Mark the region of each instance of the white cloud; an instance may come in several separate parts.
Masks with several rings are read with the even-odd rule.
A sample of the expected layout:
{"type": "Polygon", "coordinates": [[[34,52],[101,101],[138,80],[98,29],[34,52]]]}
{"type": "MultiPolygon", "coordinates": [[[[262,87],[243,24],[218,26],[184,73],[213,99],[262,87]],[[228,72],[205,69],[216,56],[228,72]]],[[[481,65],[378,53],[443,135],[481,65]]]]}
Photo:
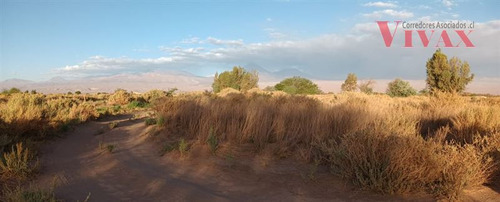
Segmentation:
{"type": "Polygon", "coordinates": [[[395,3],[389,2],[383,2],[377,1],[379,2],[370,2],[363,4],[363,6],[372,7],[391,8],[395,8],[398,7],[395,3]]]}
{"type": "MultiPolygon", "coordinates": [[[[398,29],[391,48],[386,47],[375,22],[355,25],[347,35],[328,34],[301,40],[279,40],[262,43],[244,43],[238,40],[213,40],[218,43],[236,41],[237,46],[195,47],[184,48],[180,47],[160,47],[171,54],[167,57],[140,59],[134,59],[125,57],[111,58],[100,56],[93,57],[79,64],[66,66],[58,69],[60,73],[72,75],[82,73],[146,72],[157,70],[181,70],[194,73],[200,70],[206,71],[208,67],[227,68],[236,65],[257,64],[269,70],[280,70],[290,68],[297,68],[317,78],[326,79],[343,79],[348,72],[355,72],[361,78],[386,79],[400,77],[407,79],[425,79],[425,62],[433,54],[438,38],[436,33],[428,48],[423,48],[418,36],[414,34],[413,40],[414,48],[403,48],[404,38],[403,29],[398,29]]],[[[476,48],[470,48],[451,48],[442,48],[448,56],[456,56],[470,63],[472,71],[479,77],[500,77],[498,56],[499,54],[498,43],[494,43],[500,34],[500,20],[483,23],[476,23],[476,30],[469,35],[476,48]]],[[[459,42],[458,36],[453,32],[449,32],[453,45],[459,42]]],[[[209,74],[203,71],[203,75],[209,74]]],[[[392,22],[390,29],[394,26],[392,22]]]]}
{"type": "Polygon", "coordinates": [[[186,44],[195,44],[200,42],[200,39],[197,37],[193,37],[185,39],[184,39],[179,43],[186,44]]]}
{"type": "Polygon", "coordinates": [[[240,46],[244,44],[242,39],[234,40],[223,40],[212,37],[208,37],[204,40],[203,40],[198,37],[192,37],[190,38],[184,39],[179,42],[179,43],[184,44],[210,44],[220,46],[240,46]]]}
{"type": "Polygon", "coordinates": [[[449,8],[455,5],[455,3],[451,0],[442,0],[442,4],[446,7],[449,8]]]}
{"type": "Polygon", "coordinates": [[[379,19],[384,17],[387,16],[403,19],[408,18],[410,18],[414,16],[415,15],[411,12],[405,11],[407,10],[398,11],[391,9],[385,9],[387,10],[382,10],[371,12],[373,13],[363,14],[364,17],[379,19]]]}
{"type": "Polygon", "coordinates": [[[208,37],[206,41],[204,42],[209,43],[215,45],[232,46],[242,46],[244,44],[242,39],[234,40],[223,40],[211,37],[208,37]]]}
{"type": "Polygon", "coordinates": [[[178,57],[161,57],[157,58],[135,59],[130,58],[126,57],[113,58],[109,58],[101,56],[93,56],[79,64],[73,65],[68,65],[64,67],[56,69],[56,72],[64,74],[76,74],[74,73],[85,74],[100,73],[104,74],[109,73],[114,73],[123,71],[138,72],[143,72],[151,70],[156,66],[173,64],[182,58],[178,57]]]}
{"type": "Polygon", "coordinates": [[[426,5],[420,5],[416,8],[428,10],[432,8],[431,7],[426,5]]]}
{"type": "Polygon", "coordinates": [[[283,40],[287,38],[288,36],[288,35],[277,30],[273,28],[267,28],[263,30],[266,31],[268,33],[269,37],[270,38],[274,40],[283,40]]]}
{"type": "Polygon", "coordinates": [[[205,50],[206,49],[202,47],[188,48],[182,48],[177,46],[172,48],[172,47],[161,46],[158,48],[162,51],[168,52],[172,55],[179,56],[196,55],[205,50]]]}

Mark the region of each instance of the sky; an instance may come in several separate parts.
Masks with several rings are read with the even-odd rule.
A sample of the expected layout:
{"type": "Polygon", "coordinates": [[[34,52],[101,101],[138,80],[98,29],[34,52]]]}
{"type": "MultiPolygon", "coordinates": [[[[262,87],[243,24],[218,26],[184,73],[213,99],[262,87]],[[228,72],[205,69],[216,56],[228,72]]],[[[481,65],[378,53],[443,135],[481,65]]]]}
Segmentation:
{"type": "MultiPolygon", "coordinates": [[[[188,72],[198,76],[209,76],[236,66],[259,66],[269,71],[296,69],[318,79],[341,80],[350,72],[356,73],[360,78],[381,79],[425,79],[425,63],[436,49],[437,35],[431,40],[429,47],[422,47],[417,34],[413,35],[414,48],[404,48],[404,33],[400,26],[391,48],[385,46],[376,21],[389,21],[391,30],[395,28],[393,21],[434,22],[463,21],[476,23],[473,31],[469,36],[475,47],[442,48],[444,53],[468,61],[477,78],[500,78],[500,0],[486,0],[363,1],[359,0],[311,1],[279,0],[269,1],[180,1],[126,0],[122,1],[44,0],[0,0],[0,81],[12,78],[42,81],[55,77],[75,78],[176,71],[188,72]]],[[[449,33],[454,44],[461,40],[452,29],[449,33]]]]}

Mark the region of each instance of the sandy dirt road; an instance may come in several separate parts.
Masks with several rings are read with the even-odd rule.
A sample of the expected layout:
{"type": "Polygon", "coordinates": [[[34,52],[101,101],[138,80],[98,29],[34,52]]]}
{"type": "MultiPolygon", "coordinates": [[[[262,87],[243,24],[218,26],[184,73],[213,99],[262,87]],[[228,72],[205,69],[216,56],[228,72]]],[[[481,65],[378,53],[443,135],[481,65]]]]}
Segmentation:
{"type": "MultiPolygon", "coordinates": [[[[43,167],[37,184],[48,187],[52,185],[55,178],[58,178],[55,189],[56,196],[66,201],[82,201],[90,195],[90,201],[403,201],[432,201],[431,196],[385,196],[358,190],[325,171],[316,171],[312,180],[308,173],[310,169],[303,165],[294,165],[290,160],[263,166],[260,160],[253,158],[238,157],[230,164],[223,158],[200,154],[198,157],[195,150],[192,158],[185,159],[175,155],[160,156],[158,143],[148,138],[148,128],[141,119],[135,120],[131,119],[132,115],[123,115],[102,120],[89,122],[78,126],[61,139],[51,142],[43,147],[41,160],[43,167]],[[109,122],[117,122],[118,126],[112,129],[108,128],[109,122]],[[112,153],[107,151],[106,145],[115,145],[112,153]]],[[[485,187],[479,191],[485,192],[477,196],[473,194],[466,199],[471,200],[494,201],[500,197],[497,192],[485,187]]]]}

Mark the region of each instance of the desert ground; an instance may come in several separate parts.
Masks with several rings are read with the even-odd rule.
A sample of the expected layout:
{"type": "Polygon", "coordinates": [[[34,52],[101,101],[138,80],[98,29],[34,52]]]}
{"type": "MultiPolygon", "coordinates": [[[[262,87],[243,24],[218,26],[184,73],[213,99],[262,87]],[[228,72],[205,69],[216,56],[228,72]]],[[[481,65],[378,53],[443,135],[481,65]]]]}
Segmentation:
{"type": "MultiPolygon", "coordinates": [[[[270,157],[253,155],[243,151],[239,153],[237,159],[230,159],[209,155],[202,149],[193,152],[187,157],[182,157],[178,154],[160,156],[161,145],[148,138],[148,131],[154,126],[145,126],[143,119],[132,119],[133,115],[122,115],[101,120],[89,122],[77,127],[64,138],[44,146],[42,161],[45,165],[37,182],[41,185],[50,185],[55,178],[59,180],[56,184],[55,194],[66,201],[78,201],[90,196],[91,201],[434,201],[433,197],[427,194],[391,196],[378,194],[358,189],[336,177],[331,175],[325,167],[314,168],[310,165],[286,160],[271,162],[270,157]],[[111,154],[97,149],[100,142],[106,144],[114,144],[118,148],[111,154]],[[111,122],[118,122],[117,128],[97,134],[111,122]]],[[[464,196],[464,201],[497,201],[500,194],[490,187],[482,186],[464,196]]]]}
{"type": "MultiPolygon", "coordinates": [[[[33,155],[25,165],[31,166],[33,161],[37,161],[37,168],[29,171],[4,170],[2,176],[4,201],[13,201],[17,198],[39,197],[46,199],[37,201],[437,201],[498,201],[500,194],[498,179],[497,138],[499,100],[495,97],[460,96],[393,98],[383,95],[368,95],[356,93],[293,96],[278,92],[272,93],[255,90],[246,94],[235,91],[224,91],[218,94],[208,93],[172,94],[160,91],[154,93],[139,95],[118,91],[112,94],[88,95],[45,95],[25,93],[3,97],[3,131],[9,135],[9,131],[39,137],[31,146],[33,155]],[[55,125],[42,133],[37,129],[30,131],[28,126],[37,124],[55,125]],[[31,106],[30,110],[15,110],[14,102],[23,106],[31,106]],[[483,136],[476,136],[471,144],[467,134],[475,132],[483,136]],[[446,140],[464,138],[461,143],[446,140]],[[160,101],[153,102],[156,93],[160,101]],[[328,140],[339,139],[340,144],[328,140]]],[[[15,150],[11,143],[4,147],[4,159],[11,149],[15,150]]]]}

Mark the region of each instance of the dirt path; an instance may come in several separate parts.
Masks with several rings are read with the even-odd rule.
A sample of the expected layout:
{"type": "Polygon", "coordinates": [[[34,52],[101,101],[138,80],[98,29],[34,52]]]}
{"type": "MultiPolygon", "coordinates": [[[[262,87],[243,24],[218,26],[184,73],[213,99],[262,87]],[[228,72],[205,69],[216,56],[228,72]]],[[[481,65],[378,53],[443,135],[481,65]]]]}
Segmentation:
{"type": "MultiPolygon", "coordinates": [[[[42,173],[38,181],[40,185],[49,186],[55,177],[61,179],[55,190],[58,197],[68,201],[82,201],[90,194],[90,201],[278,201],[399,201],[403,200],[414,201],[428,201],[432,199],[428,196],[406,198],[402,196],[383,196],[371,193],[358,191],[326,172],[319,171],[308,177],[307,168],[285,161],[265,166],[256,159],[248,158],[237,158],[236,163],[228,163],[222,158],[201,155],[197,160],[183,159],[176,156],[160,156],[158,146],[147,138],[147,127],[142,120],[130,120],[131,116],[120,116],[107,120],[90,122],[79,126],[64,138],[46,145],[42,154],[42,173]],[[114,153],[109,153],[106,148],[100,148],[100,145],[115,145],[114,153]],[[118,122],[118,127],[109,130],[108,126],[111,121],[118,122]]],[[[475,198],[482,200],[494,200],[500,195],[492,195],[492,190],[486,190],[487,195],[494,198],[475,198]]]]}

